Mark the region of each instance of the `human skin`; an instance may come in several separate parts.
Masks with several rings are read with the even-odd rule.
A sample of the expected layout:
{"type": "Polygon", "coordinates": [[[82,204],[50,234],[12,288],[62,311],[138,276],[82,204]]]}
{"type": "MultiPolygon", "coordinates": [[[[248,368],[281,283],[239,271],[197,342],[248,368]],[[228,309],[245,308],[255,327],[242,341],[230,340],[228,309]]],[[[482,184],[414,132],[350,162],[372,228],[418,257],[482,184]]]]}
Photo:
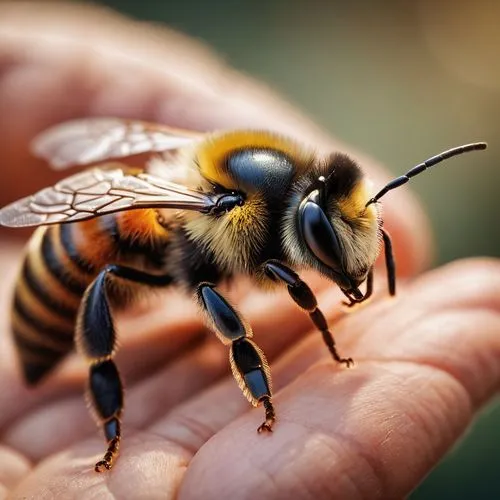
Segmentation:
{"type": "MultiPolygon", "coordinates": [[[[273,434],[256,434],[263,417],[263,408],[251,409],[229,374],[227,348],[204,329],[193,301],[169,291],[121,316],[118,324],[121,342],[116,359],[127,385],[123,445],[113,470],[98,475],[92,468],[105,450],[105,443],[88,413],[82,394],[88,367],[74,355],[39,387],[30,390],[23,385],[8,330],[9,301],[23,242],[16,231],[3,232],[0,250],[0,422],[0,494],[12,498],[260,498],[344,498],[403,498],[417,485],[462,434],[478,409],[499,389],[500,377],[500,266],[497,261],[482,259],[457,262],[412,279],[428,261],[429,243],[424,217],[404,187],[384,198],[384,221],[394,238],[400,282],[397,298],[387,298],[383,268],[377,275],[377,295],[371,303],[347,313],[340,305],[341,295],[335,285],[306,274],[333,331],[341,354],[355,358],[355,368],[347,369],[334,363],[317,332],[284,291],[270,295],[236,284],[230,295],[253,327],[256,340],[271,361],[278,418],[273,434]]],[[[222,65],[211,53],[184,37],[157,29],[152,30],[104,12],[70,6],[55,7],[25,4],[2,4],[0,8],[0,96],[1,206],[60,178],[29,155],[28,143],[36,133],[51,124],[79,116],[106,115],[139,118],[197,130],[243,127],[276,128],[324,151],[341,149],[355,155],[378,187],[387,177],[379,166],[330,138],[267,90],[222,65]]]]}

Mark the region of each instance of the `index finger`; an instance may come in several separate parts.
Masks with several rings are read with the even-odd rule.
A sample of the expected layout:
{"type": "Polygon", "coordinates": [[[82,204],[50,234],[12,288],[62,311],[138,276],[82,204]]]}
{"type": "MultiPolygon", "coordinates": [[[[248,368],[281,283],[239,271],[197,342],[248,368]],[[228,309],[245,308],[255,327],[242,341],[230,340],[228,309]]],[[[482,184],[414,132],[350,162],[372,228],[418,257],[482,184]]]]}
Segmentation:
{"type": "MultiPolygon", "coordinates": [[[[100,9],[73,5],[37,5],[37,16],[25,5],[11,4],[0,5],[0,109],[0,133],[3,165],[0,204],[4,204],[54,182],[58,176],[29,154],[29,142],[38,132],[52,124],[76,117],[99,115],[138,118],[182,128],[205,131],[223,128],[264,128],[285,133],[322,152],[341,150],[354,155],[377,186],[387,180],[380,166],[324,134],[314,124],[261,85],[227,67],[204,47],[183,36],[165,29],[137,23],[100,9]],[[18,176],[22,167],[22,183],[18,176]]],[[[413,274],[426,263],[429,251],[428,230],[421,212],[407,190],[400,190],[384,201],[384,220],[393,236],[400,274],[413,274]]]]}

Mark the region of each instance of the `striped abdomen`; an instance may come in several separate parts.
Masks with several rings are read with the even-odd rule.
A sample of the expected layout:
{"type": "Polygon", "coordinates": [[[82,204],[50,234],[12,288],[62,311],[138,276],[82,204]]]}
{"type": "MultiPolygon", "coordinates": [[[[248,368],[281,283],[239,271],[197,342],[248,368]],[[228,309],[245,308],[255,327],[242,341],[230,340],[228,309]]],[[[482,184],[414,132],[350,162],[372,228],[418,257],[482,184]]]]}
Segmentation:
{"type": "MultiPolygon", "coordinates": [[[[31,238],[15,289],[12,312],[12,331],[25,378],[29,384],[35,384],[48,372],[72,349],[76,317],[84,291],[105,264],[118,263],[153,272],[162,269],[168,241],[168,231],[159,224],[154,210],[138,210],[101,217],[84,222],[39,228],[31,238]]],[[[134,295],[124,283],[120,290],[122,297],[114,297],[116,302],[134,295]]]]}

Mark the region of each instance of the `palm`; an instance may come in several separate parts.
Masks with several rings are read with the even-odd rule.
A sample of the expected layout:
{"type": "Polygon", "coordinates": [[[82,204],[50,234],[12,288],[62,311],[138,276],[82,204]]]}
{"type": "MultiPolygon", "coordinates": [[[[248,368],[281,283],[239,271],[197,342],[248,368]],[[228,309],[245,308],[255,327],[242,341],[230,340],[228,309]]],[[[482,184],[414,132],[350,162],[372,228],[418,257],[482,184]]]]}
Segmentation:
{"type": "MultiPolygon", "coordinates": [[[[234,290],[233,295],[271,362],[275,386],[278,421],[273,434],[258,435],[256,430],[263,418],[263,409],[250,410],[229,374],[227,349],[203,330],[192,303],[171,293],[119,322],[121,346],[117,361],[127,384],[123,447],[113,471],[96,475],[92,465],[102,454],[105,444],[88,414],[82,395],[87,368],[75,355],[41,387],[30,391],[22,385],[8,331],[8,303],[20,250],[19,243],[3,244],[0,256],[1,287],[0,388],[0,488],[11,489],[13,497],[103,497],[107,490],[117,498],[251,498],[402,498],[419,482],[463,431],[477,408],[496,391],[500,381],[500,317],[500,267],[489,261],[456,264],[432,273],[402,288],[396,301],[385,297],[383,276],[378,277],[379,298],[348,315],[340,307],[341,296],[335,287],[307,276],[332,327],[341,353],[356,360],[355,368],[347,370],[332,361],[319,335],[312,330],[308,319],[282,292],[271,296],[234,290]]],[[[141,64],[135,74],[144,84],[123,91],[120,103],[105,85],[112,87],[116,64],[129,68],[137,59],[112,50],[92,59],[93,68],[73,64],[64,52],[93,50],[88,40],[76,42],[70,29],[65,35],[69,42],[54,52],[62,58],[54,63],[49,42],[37,43],[37,68],[50,67],[51,80],[30,78],[30,47],[56,14],[51,12],[49,22],[20,13],[17,21],[31,37],[10,39],[11,27],[0,22],[0,38],[7,54],[0,53],[1,75],[8,83],[12,72],[26,70],[24,93],[19,95],[20,84],[0,87],[0,107],[18,106],[28,96],[36,102],[13,126],[0,121],[1,136],[8,139],[2,149],[5,165],[22,165],[26,172],[26,185],[20,185],[10,169],[4,170],[6,189],[0,193],[2,204],[54,180],[27,156],[27,143],[32,135],[52,122],[88,113],[117,114],[167,122],[200,129],[245,125],[290,127],[307,139],[332,148],[331,144],[311,125],[250,82],[237,81],[232,99],[209,101],[215,97],[202,85],[191,95],[167,71],[175,72],[175,61],[160,72],[155,61],[141,64]],[[168,116],[145,111],[140,100],[156,92],[158,101],[175,102],[168,116]],[[90,103],[84,91],[86,78],[95,83],[96,75],[103,80],[100,98],[90,103]],[[60,117],[54,114],[66,84],[73,98],[60,117]],[[196,97],[205,104],[199,116],[190,116],[188,103],[196,97]],[[72,73],[86,67],[88,74],[72,73]],[[54,75],[54,65],[60,68],[61,75],[54,75]]],[[[407,275],[419,268],[426,257],[425,229],[414,206],[401,191],[386,199],[385,222],[393,233],[400,272],[407,275]]],[[[207,59],[203,72],[224,73],[216,64],[207,59]]],[[[91,17],[80,16],[77,22],[98,28],[91,17]]],[[[58,26],[72,26],[64,12],[58,26]]],[[[194,52],[190,57],[204,59],[207,54],[194,52]]],[[[166,35],[164,51],[173,43],[166,35]]],[[[369,164],[367,169],[377,177],[377,170],[369,164]]],[[[182,53],[192,49],[175,46],[182,53]]]]}

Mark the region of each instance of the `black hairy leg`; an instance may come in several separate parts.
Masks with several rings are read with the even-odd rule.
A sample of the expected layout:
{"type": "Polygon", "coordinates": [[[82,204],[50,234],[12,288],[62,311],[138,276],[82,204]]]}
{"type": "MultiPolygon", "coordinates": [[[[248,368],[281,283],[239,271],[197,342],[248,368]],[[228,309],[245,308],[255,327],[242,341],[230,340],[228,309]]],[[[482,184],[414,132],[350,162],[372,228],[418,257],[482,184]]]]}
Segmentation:
{"type": "Polygon", "coordinates": [[[238,385],[249,402],[254,406],[263,405],[265,410],[265,421],[258,427],[258,432],[271,431],[276,418],[274,407],[272,403],[272,391],[269,367],[263,352],[251,339],[252,331],[248,324],[241,318],[239,314],[215,288],[215,284],[203,283],[198,286],[197,292],[200,304],[206,314],[213,329],[223,343],[230,346],[230,363],[233,375],[238,385]]]}
{"type": "Polygon", "coordinates": [[[120,421],[123,409],[123,385],[117,368],[113,360],[116,346],[116,334],[111,307],[113,300],[110,284],[114,280],[119,279],[151,286],[166,286],[172,282],[171,277],[152,275],[128,267],[115,265],[108,265],[102,270],[88,287],[84,295],[79,309],[76,333],[76,339],[78,350],[90,360],[89,387],[90,401],[97,417],[101,423],[108,446],[104,458],[95,465],[96,472],[111,468],[118,454],[121,440],[121,430],[120,421]]]}
{"type": "Polygon", "coordinates": [[[321,333],[323,339],[335,361],[344,364],[349,368],[353,363],[353,358],[344,358],[339,355],[333,336],[329,330],[326,319],[318,306],[316,298],[309,286],[305,282],[301,280],[298,274],[288,267],[280,262],[274,261],[269,261],[264,264],[264,269],[267,275],[272,279],[276,281],[280,281],[285,284],[292,299],[304,310],[308,313],[313,323],[321,333]]]}

